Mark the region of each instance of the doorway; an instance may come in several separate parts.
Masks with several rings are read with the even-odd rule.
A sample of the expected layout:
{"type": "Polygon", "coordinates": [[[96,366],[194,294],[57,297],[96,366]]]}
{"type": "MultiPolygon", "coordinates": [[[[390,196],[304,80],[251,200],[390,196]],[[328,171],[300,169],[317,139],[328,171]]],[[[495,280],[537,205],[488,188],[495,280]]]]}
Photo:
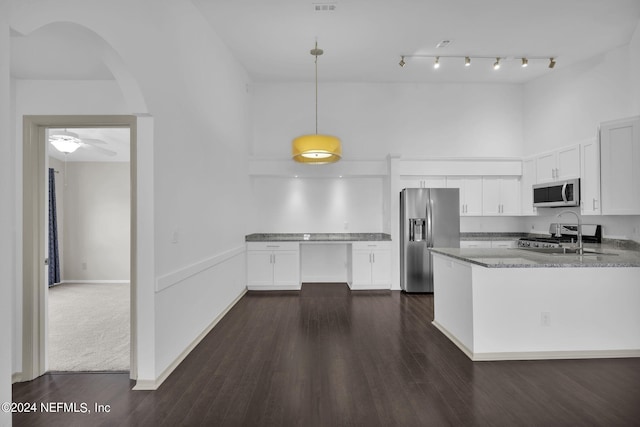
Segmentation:
{"type": "Polygon", "coordinates": [[[131,378],[136,378],[137,373],[136,364],[136,264],[135,260],[136,246],[136,148],[137,122],[135,116],[25,116],[23,132],[24,147],[23,152],[23,340],[22,357],[23,361],[22,380],[29,380],[45,373],[47,369],[47,322],[49,270],[48,261],[48,219],[46,204],[48,149],[48,129],[58,129],[65,128],[72,133],[73,129],[124,128],[129,131],[129,151],[130,161],[128,165],[130,180],[129,246],[130,250],[127,262],[129,269],[129,309],[130,313],[129,332],[129,370],[131,378]]]}
{"type": "Polygon", "coordinates": [[[130,147],[130,132],[128,128],[47,128],[49,202],[48,217],[48,279],[46,328],[47,332],[46,353],[46,371],[129,371],[130,325],[130,147]]]}

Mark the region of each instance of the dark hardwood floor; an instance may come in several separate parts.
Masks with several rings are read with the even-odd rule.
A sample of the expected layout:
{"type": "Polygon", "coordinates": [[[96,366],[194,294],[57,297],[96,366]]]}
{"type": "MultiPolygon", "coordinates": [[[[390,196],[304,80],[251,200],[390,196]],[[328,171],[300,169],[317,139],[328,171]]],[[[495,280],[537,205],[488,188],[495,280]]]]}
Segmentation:
{"type": "Polygon", "coordinates": [[[80,374],[49,374],[30,382],[13,385],[13,402],[86,402],[92,413],[13,414],[14,426],[158,426],[198,425],[213,426],[625,426],[640,426],[640,359],[606,359],[539,361],[472,362],[433,326],[433,300],[431,295],[408,295],[393,291],[350,291],[344,284],[305,284],[300,292],[248,292],[157,391],[130,391],[133,384],[124,373],[80,374]],[[109,413],[95,413],[94,403],[111,406],[109,413]]]}

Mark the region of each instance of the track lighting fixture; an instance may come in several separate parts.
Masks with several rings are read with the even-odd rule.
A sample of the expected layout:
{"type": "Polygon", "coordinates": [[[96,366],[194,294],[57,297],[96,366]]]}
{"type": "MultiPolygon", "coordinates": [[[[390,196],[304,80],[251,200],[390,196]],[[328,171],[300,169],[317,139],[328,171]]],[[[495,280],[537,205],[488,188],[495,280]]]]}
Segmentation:
{"type": "Polygon", "coordinates": [[[511,60],[520,60],[521,67],[524,68],[529,66],[530,61],[549,60],[548,68],[552,69],[556,66],[556,61],[555,57],[533,57],[515,56],[517,57],[509,56],[496,56],[492,57],[486,56],[472,56],[466,55],[462,56],[458,55],[441,55],[437,56],[433,55],[402,55],[399,64],[403,68],[406,64],[405,60],[409,58],[427,58],[425,59],[434,58],[433,66],[434,70],[440,68],[440,58],[460,58],[464,59],[464,67],[470,67],[472,59],[476,59],[487,60],[496,58],[494,63],[493,61],[493,69],[496,70],[501,69],[502,63],[506,60],[509,65],[511,60]]]}

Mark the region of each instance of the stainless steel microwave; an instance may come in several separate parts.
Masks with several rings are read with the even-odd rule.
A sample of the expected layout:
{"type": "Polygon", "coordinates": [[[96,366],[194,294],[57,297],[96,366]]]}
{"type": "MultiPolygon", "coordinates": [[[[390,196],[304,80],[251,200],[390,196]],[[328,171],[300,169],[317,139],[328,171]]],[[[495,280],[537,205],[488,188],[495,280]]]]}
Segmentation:
{"type": "Polygon", "coordinates": [[[569,180],[547,183],[533,185],[533,207],[564,207],[579,206],[580,202],[580,179],[569,179],[569,180]]]}

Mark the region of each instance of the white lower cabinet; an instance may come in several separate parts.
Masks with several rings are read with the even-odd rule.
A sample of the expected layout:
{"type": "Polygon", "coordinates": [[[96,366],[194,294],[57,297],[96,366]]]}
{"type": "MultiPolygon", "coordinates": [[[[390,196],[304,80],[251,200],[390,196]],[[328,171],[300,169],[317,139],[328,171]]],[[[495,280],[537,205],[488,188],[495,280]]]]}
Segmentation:
{"type": "Polygon", "coordinates": [[[491,241],[485,240],[474,241],[466,240],[462,240],[464,241],[460,241],[460,248],[491,248],[491,241]]]}
{"type": "Polygon", "coordinates": [[[299,244],[296,242],[249,242],[247,245],[247,288],[250,290],[296,290],[301,288],[300,277],[300,257],[299,244]]]}
{"type": "Polygon", "coordinates": [[[491,242],[491,248],[513,248],[517,247],[517,241],[515,240],[494,240],[492,241],[491,242]]]}
{"type": "Polygon", "coordinates": [[[475,240],[461,240],[460,243],[460,248],[513,248],[517,246],[516,240],[475,240]]]}
{"type": "Polygon", "coordinates": [[[391,285],[391,249],[390,242],[355,242],[352,244],[351,277],[350,288],[353,290],[376,289],[390,289],[391,285]]]}

